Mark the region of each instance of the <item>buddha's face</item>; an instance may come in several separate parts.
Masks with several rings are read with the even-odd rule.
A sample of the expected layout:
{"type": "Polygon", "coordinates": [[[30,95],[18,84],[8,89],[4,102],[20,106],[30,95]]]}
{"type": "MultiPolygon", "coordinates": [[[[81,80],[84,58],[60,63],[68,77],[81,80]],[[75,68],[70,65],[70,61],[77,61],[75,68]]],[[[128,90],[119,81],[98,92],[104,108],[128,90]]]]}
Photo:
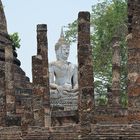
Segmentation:
{"type": "Polygon", "coordinates": [[[58,60],[62,60],[67,61],[69,54],[70,47],[65,45],[61,45],[63,46],[59,47],[59,50],[58,48],[56,55],[57,53],[57,58],[58,60]]]}
{"type": "Polygon", "coordinates": [[[61,50],[61,57],[63,60],[67,60],[68,59],[70,47],[65,45],[62,45],[61,50]]]}

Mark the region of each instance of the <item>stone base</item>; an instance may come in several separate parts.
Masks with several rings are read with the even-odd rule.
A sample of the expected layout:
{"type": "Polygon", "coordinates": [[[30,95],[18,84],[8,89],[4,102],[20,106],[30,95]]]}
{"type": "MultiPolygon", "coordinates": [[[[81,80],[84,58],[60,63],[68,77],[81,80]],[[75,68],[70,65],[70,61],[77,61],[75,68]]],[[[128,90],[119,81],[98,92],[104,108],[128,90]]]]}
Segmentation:
{"type": "Polygon", "coordinates": [[[43,127],[30,127],[27,129],[27,133],[22,133],[22,132],[20,127],[5,127],[0,129],[0,140],[22,140],[20,139],[29,140],[79,140],[77,139],[86,140],[139,140],[140,138],[140,124],[117,124],[93,124],[91,125],[92,131],[92,132],[87,135],[88,136],[82,137],[82,134],[80,134],[80,129],[79,125],[74,125],[54,127],[45,128],[43,127]]]}
{"type": "Polygon", "coordinates": [[[71,111],[66,111],[60,110],[62,111],[58,110],[60,111],[56,110],[58,111],[52,111],[52,118],[51,116],[52,120],[51,118],[52,124],[50,125],[55,126],[66,126],[72,124],[77,124],[79,121],[78,111],[75,110],[71,111]]]}
{"type": "Polygon", "coordinates": [[[52,98],[50,99],[51,105],[51,107],[53,110],[58,107],[59,108],[64,108],[62,109],[66,111],[77,110],[78,108],[78,99],[76,98],[70,97],[66,97],[68,98],[52,98]]]}
{"type": "Polygon", "coordinates": [[[128,115],[127,108],[115,107],[109,107],[102,106],[95,108],[96,109],[95,112],[93,119],[93,123],[101,123],[99,124],[103,123],[102,124],[106,123],[111,124],[119,124],[117,123],[122,124],[122,123],[125,124],[123,123],[127,124],[128,122],[128,115]]]}

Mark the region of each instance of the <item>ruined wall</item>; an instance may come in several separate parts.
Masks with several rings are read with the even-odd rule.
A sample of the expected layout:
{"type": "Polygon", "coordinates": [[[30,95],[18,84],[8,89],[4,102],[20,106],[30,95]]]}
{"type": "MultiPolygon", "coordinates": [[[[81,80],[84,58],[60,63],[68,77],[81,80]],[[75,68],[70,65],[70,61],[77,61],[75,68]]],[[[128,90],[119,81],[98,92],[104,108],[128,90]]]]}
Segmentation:
{"type": "MultiPolygon", "coordinates": [[[[21,117],[24,113],[25,107],[29,102],[27,101],[28,97],[23,100],[22,98],[21,100],[21,96],[23,96],[28,92],[24,93],[19,92],[19,88],[20,90],[20,91],[24,89],[28,89],[32,90],[32,86],[30,82],[28,77],[26,77],[25,73],[20,67],[20,61],[18,60],[16,50],[13,49],[12,43],[8,34],[7,29],[6,19],[5,16],[2,3],[1,0],[0,1],[0,124],[1,126],[8,125],[6,126],[15,125],[20,125],[21,123],[21,117]],[[18,88],[18,96],[16,93],[18,88]],[[24,109],[20,109],[21,106],[24,109]],[[20,105],[17,104],[20,102],[20,105]],[[26,103],[25,101],[26,99],[26,103]]],[[[28,112],[31,112],[31,108],[29,109],[30,111],[28,112]]]]}
{"type": "MultiPolygon", "coordinates": [[[[47,30],[46,25],[37,25],[38,48],[37,55],[33,57],[33,79],[34,87],[33,91],[34,97],[34,104],[35,125],[37,126],[31,127],[29,125],[31,120],[33,120],[32,115],[28,112],[32,112],[30,107],[31,103],[28,104],[27,98],[29,99],[32,92],[32,86],[22,69],[20,68],[20,64],[14,51],[12,52],[12,48],[7,48],[11,41],[8,38],[7,33],[2,32],[6,30],[1,30],[0,35],[0,112],[0,122],[1,126],[5,125],[4,117],[10,112],[13,117],[18,111],[20,117],[22,116],[22,127],[1,127],[0,132],[0,139],[18,140],[22,139],[29,140],[27,139],[38,140],[36,139],[45,140],[49,139],[56,140],[83,139],[84,140],[116,139],[117,140],[122,139],[135,140],[140,139],[140,127],[139,123],[140,119],[140,101],[139,97],[140,91],[140,73],[139,54],[140,20],[140,4],[138,0],[133,1],[129,0],[128,3],[129,31],[129,35],[127,36],[128,42],[128,77],[129,109],[128,107],[129,114],[128,116],[129,122],[127,122],[126,116],[121,118],[119,112],[123,114],[122,110],[119,107],[115,108],[118,104],[118,93],[119,86],[117,82],[117,87],[116,89],[115,79],[113,85],[115,93],[117,92],[116,97],[114,97],[115,105],[111,104],[113,108],[104,108],[104,107],[99,110],[95,110],[94,106],[93,93],[93,70],[91,50],[90,41],[90,14],[87,12],[80,12],[78,18],[78,46],[79,78],[79,109],[80,123],[67,126],[57,127],[43,127],[46,126],[50,126],[50,122],[49,94],[48,71],[47,45],[47,41],[46,34],[47,30]],[[19,102],[19,107],[23,107],[23,110],[20,109],[15,111],[14,104],[17,106],[17,102],[19,102]],[[13,99],[14,95],[12,91],[15,87],[15,94],[17,98],[13,99]],[[92,124],[92,120],[99,120],[98,123],[92,124]],[[29,97],[25,97],[26,93],[28,93],[29,97]],[[116,123],[110,123],[114,119],[116,123]],[[21,99],[22,95],[26,98],[21,99]],[[4,80],[7,80],[7,83],[5,84],[4,80]],[[14,85],[15,80],[17,82],[14,85]],[[102,119],[104,119],[103,121],[99,121],[102,119]],[[21,110],[21,115],[19,112],[21,110]],[[8,52],[10,53],[8,56],[8,52]]],[[[59,115],[60,112],[54,112],[54,116],[59,115]]],[[[11,126],[10,121],[6,121],[9,122],[8,126],[11,126]]],[[[117,81],[119,83],[119,75],[118,77],[117,81]]],[[[117,74],[120,71],[116,71],[117,74]]],[[[32,98],[30,101],[32,102],[32,98]]],[[[11,125],[15,125],[15,123],[11,125]]]]}

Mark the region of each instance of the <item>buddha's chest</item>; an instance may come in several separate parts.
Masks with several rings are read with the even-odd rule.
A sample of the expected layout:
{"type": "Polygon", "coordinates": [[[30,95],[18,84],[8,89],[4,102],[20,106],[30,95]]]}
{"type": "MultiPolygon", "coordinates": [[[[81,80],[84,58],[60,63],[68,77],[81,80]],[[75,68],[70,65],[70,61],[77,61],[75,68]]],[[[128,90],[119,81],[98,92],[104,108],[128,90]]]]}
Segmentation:
{"type": "Polygon", "coordinates": [[[64,65],[60,67],[55,67],[54,72],[56,77],[71,77],[73,74],[73,68],[71,66],[67,65],[64,65]]]}

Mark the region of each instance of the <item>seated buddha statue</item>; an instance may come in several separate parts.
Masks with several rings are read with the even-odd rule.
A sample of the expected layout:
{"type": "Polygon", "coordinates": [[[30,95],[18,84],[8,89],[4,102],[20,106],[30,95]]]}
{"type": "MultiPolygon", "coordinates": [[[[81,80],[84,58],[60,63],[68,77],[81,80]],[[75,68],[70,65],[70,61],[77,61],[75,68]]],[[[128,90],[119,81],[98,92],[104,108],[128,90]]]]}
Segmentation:
{"type": "Polygon", "coordinates": [[[50,63],[49,66],[49,71],[50,89],[50,98],[53,99],[61,99],[61,100],[65,99],[76,98],[77,100],[78,94],[78,89],[77,72],[77,66],[73,64],[72,63],[67,61],[69,54],[70,49],[70,45],[66,42],[63,32],[63,30],[62,29],[59,40],[58,41],[55,45],[56,61],[50,63]]]}

